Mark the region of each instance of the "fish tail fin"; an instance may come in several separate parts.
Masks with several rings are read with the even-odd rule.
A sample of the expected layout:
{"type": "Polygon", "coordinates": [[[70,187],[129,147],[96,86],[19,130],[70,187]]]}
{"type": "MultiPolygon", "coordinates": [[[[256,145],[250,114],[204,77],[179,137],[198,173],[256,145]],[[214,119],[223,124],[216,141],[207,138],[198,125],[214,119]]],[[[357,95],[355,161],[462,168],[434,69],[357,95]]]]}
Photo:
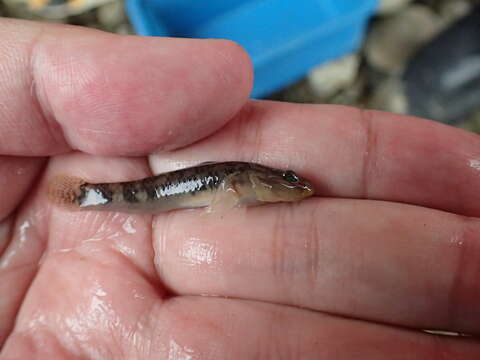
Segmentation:
{"type": "Polygon", "coordinates": [[[80,187],[88,182],[79,177],[61,174],[57,174],[49,182],[48,187],[47,196],[50,201],[56,205],[71,206],[73,207],[77,205],[77,200],[81,193],[80,187]]]}

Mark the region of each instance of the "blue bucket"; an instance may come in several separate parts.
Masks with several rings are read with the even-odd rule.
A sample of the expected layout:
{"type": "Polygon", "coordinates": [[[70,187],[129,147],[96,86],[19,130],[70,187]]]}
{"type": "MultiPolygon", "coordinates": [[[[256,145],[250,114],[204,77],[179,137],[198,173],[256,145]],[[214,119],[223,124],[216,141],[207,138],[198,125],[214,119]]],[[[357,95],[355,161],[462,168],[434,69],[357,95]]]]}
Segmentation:
{"type": "Polygon", "coordinates": [[[211,0],[204,1],[193,0],[127,0],[126,7],[131,23],[138,34],[150,36],[165,36],[199,38],[220,38],[233,40],[243,46],[252,58],[255,77],[252,97],[259,98],[267,96],[300,79],[313,67],[327,61],[332,60],[355,50],[361,42],[367,22],[377,6],[378,0],[211,0]]]}

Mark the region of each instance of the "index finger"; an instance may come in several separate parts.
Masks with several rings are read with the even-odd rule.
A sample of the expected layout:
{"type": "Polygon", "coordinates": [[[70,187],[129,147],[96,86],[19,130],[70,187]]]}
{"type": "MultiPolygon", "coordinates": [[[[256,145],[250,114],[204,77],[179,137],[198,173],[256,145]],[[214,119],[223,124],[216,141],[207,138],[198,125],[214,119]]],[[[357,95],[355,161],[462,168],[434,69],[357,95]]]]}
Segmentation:
{"type": "Polygon", "coordinates": [[[190,147],[157,156],[152,156],[151,163],[154,172],[166,171],[204,161],[239,160],[258,162],[278,168],[292,168],[313,181],[318,196],[326,196],[394,201],[424,206],[472,216],[480,216],[480,137],[475,134],[427,120],[375,111],[366,111],[342,106],[326,105],[305,105],[260,101],[254,101],[248,105],[225,127],[214,135],[190,147]]]}
{"type": "Polygon", "coordinates": [[[154,38],[115,35],[91,29],[0,19],[0,154],[36,156],[50,155],[74,149],[89,153],[107,155],[143,155],[155,149],[170,149],[186,145],[206,136],[223,125],[239,110],[249,95],[252,76],[249,58],[239,46],[227,41],[154,38]]]}

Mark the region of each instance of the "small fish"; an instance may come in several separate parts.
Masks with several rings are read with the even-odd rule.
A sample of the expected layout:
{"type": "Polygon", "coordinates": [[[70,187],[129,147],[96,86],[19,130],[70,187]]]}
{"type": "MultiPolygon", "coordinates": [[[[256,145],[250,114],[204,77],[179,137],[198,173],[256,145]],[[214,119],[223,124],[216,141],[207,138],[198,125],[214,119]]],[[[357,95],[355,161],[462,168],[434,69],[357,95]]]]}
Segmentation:
{"type": "Polygon", "coordinates": [[[66,175],[58,175],[51,180],[48,189],[48,198],[56,204],[66,205],[76,209],[115,211],[153,214],[177,209],[207,207],[209,211],[223,210],[241,206],[248,206],[279,202],[294,202],[302,200],[314,194],[313,186],[290,169],[285,171],[271,168],[258,164],[243,162],[200,163],[200,165],[134,181],[111,183],[89,183],[80,178],[66,175]]]}

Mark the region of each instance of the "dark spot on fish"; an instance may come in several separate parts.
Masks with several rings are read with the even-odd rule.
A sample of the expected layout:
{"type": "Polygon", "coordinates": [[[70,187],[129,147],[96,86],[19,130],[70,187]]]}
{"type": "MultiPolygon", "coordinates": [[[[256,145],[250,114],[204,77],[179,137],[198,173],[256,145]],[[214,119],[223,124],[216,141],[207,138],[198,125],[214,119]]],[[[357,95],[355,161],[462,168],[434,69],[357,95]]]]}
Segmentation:
{"type": "Polygon", "coordinates": [[[138,189],[132,184],[124,184],[123,187],[123,196],[124,200],[130,203],[135,203],[139,202],[138,198],[136,196],[138,189]]]}
{"type": "Polygon", "coordinates": [[[154,183],[150,182],[148,183],[144,183],[143,186],[145,192],[146,192],[148,200],[153,200],[158,198],[157,189],[156,185],[154,183]]]}
{"type": "Polygon", "coordinates": [[[199,191],[202,191],[207,190],[208,186],[208,183],[206,178],[204,177],[203,176],[200,180],[200,184],[201,184],[199,188],[199,191]]]}

